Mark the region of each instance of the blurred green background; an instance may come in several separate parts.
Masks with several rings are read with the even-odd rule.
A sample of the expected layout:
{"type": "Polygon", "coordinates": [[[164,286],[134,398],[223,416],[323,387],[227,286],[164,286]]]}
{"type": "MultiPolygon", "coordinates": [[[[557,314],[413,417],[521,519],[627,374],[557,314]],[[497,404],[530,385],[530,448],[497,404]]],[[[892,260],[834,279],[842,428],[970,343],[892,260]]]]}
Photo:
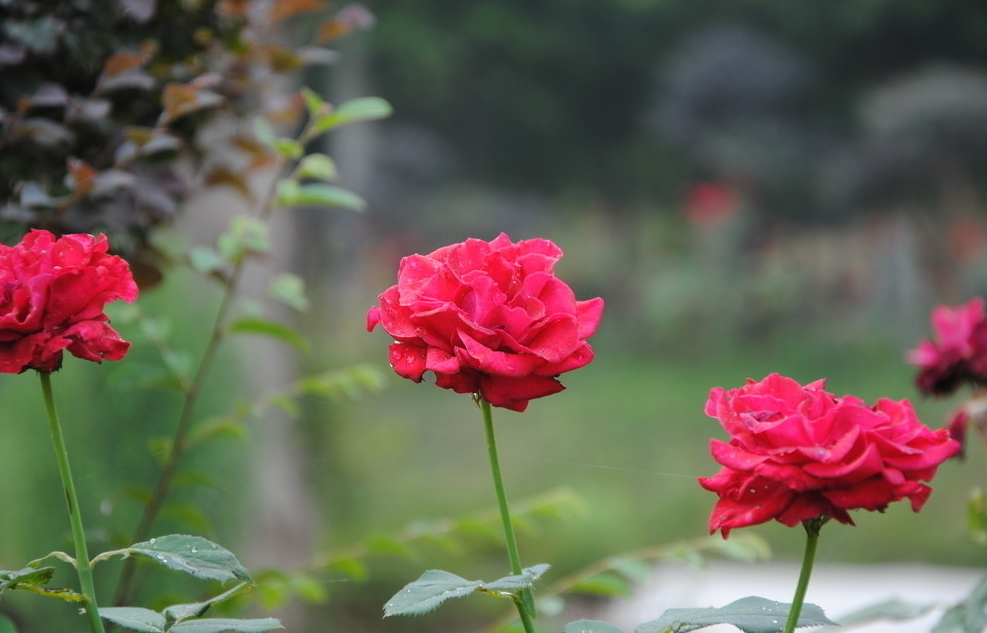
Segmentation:
{"type": "MultiPolygon", "coordinates": [[[[931,401],[917,395],[904,355],[927,331],[930,308],[987,292],[987,223],[983,207],[987,147],[987,6],[975,0],[837,0],[821,3],[750,0],[423,0],[416,2],[367,1],[377,26],[340,42],[340,63],[303,79],[333,102],[373,93],[391,101],[396,113],[387,121],[344,128],[327,139],[344,183],[370,203],[364,214],[296,211],[280,225],[282,251],[272,264],[292,268],[307,280],[314,307],[295,324],[313,341],[312,353],[289,363],[273,380],[369,362],[388,378],[382,391],[351,398],[307,397],[297,421],[266,411],[252,419],[250,436],[189,453],[182,465],[212,481],[178,490],[184,509],[162,520],[158,533],[197,529],[233,550],[249,569],[270,565],[271,550],[333,552],[421,521],[487,512],[494,504],[478,413],[469,398],[388,375],[385,334],[364,332],[364,311],[393,280],[399,258],[472,237],[550,238],[567,252],[557,270],[582,299],[601,295],[608,304],[591,365],[563,377],[566,392],[532,403],[526,413],[495,412],[508,493],[517,500],[564,486],[581,500],[580,508],[535,522],[520,538],[525,563],[551,562],[560,576],[611,554],[704,535],[713,498],[694,481],[716,471],[707,442],[724,434],[702,411],[707,392],[776,372],[807,382],[824,376],[835,394],[913,399],[925,423],[939,428],[962,398],[931,401]],[[260,478],[272,460],[297,486],[276,506],[260,478]],[[278,454],[267,441],[275,429],[291,451],[278,454]]],[[[93,538],[109,545],[125,537],[138,514],[128,490],[149,486],[155,471],[147,437],[168,436],[179,404],[172,394],[137,388],[159,363],[147,339],[122,309],[113,314],[135,349],[125,361],[101,367],[68,361],[55,382],[93,538]]],[[[284,617],[298,631],[469,631],[501,613],[480,599],[442,610],[439,618],[379,620],[384,600],[426,568],[444,568],[470,578],[492,578],[507,566],[496,547],[466,538],[460,550],[426,547],[410,560],[378,549],[367,557],[368,578],[357,581],[336,569],[312,575],[329,600],[318,606],[291,598],[284,617]]],[[[967,461],[944,464],[923,513],[892,506],[885,515],[857,513],[858,527],[835,525],[824,530],[820,561],[921,561],[983,566],[987,553],[966,535],[967,496],[986,476],[980,438],[971,438],[967,461]]],[[[0,444],[0,568],[9,569],[70,543],[33,376],[0,379],[5,438],[0,444]]],[[[178,269],[140,299],[143,313],[169,317],[175,346],[197,349],[216,307],[216,287],[178,269]]],[[[243,340],[226,351],[200,411],[204,418],[251,399],[273,362],[270,350],[243,340]]],[[[172,231],[190,245],[207,241],[200,217],[211,213],[212,200],[192,200],[172,231]]],[[[769,525],[754,527],[780,558],[800,555],[802,531],[769,525]]],[[[46,621],[40,597],[11,596],[0,610],[28,623],[46,621]]]]}

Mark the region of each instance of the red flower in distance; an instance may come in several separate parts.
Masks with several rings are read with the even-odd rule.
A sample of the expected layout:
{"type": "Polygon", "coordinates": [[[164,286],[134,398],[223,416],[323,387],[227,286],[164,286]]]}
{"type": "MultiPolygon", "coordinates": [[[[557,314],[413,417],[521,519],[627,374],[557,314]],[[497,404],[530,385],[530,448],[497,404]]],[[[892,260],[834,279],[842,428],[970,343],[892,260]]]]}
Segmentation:
{"type": "Polygon", "coordinates": [[[570,287],[555,276],[553,268],[563,252],[548,239],[531,239],[513,243],[505,233],[488,242],[474,238],[439,249],[427,255],[413,255],[400,260],[397,283],[379,296],[379,304],[368,311],[367,328],[370,332],[379,324],[396,340],[390,347],[390,362],[396,374],[420,383],[426,370],[435,373],[436,385],[462,393],[477,393],[492,405],[522,412],[530,400],[564,390],[556,376],[590,363],[595,355],[586,340],[594,334],[603,312],[603,299],[577,301],[570,287]]]}
{"type": "Polygon", "coordinates": [[[32,230],[15,246],[0,246],[0,373],[20,373],[28,369],[51,372],[60,368],[64,349],[79,358],[96,362],[121,359],[130,347],[109,324],[104,305],[119,298],[129,302],[136,299],[138,290],[126,261],[108,253],[107,237],[82,234],[65,235],[59,238],[44,230],[32,230]]]}
{"type": "Polygon", "coordinates": [[[924,394],[943,395],[951,393],[965,381],[983,385],[987,383],[987,319],[982,298],[976,297],[960,307],[938,306],[931,313],[931,324],[935,334],[935,340],[922,340],[917,348],[909,352],[908,362],[919,367],[919,373],[916,379],[917,388],[924,394]]]}
{"type": "Polygon", "coordinates": [[[725,538],[731,529],[777,520],[789,527],[810,519],[829,518],[853,525],[849,510],[859,509],[883,511],[890,503],[908,498],[914,511],[919,511],[932,491],[924,482],[932,479],[939,465],[959,450],[959,443],[951,439],[946,428],[934,431],[920,423],[910,402],[880,399],[872,407],[853,396],[836,397],[824,390],[824,379],[803,386],[794,380],[773,373],[759,382],[752,381],[738,389],[713,388],[705,407],[706,414],[717,419],[731,437],[730,442],[711,440],[712,457],[723,467],[715,476],[698,480],[703,487],[720,495],[708,522],[711,533],[721,530],[725,538]]]}

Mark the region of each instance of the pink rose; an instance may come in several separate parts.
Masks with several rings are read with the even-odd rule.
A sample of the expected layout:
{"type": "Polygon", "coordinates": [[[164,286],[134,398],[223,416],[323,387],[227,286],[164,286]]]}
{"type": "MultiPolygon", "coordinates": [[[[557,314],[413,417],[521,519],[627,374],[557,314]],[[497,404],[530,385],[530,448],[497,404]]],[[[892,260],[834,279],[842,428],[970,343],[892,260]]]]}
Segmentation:
{"type": "Polygon", "coordinates": [[[74,234],[55,238],[49,231],[33,230],[16,246],[0,246],[0,373],[19,373],[29,369],[52,373],[61,366],[63,349],[82,359],[98,362],[123,358],[129,347],[109,325],[104,310],[104,304],[120,299],[130,302],[136,299],[138,290],[126,261],[116,256],[107,254],[108,246],[105,236],[74,234]]]}
{"type": "Polygon", "coordinates": [[[881,399],[872,407],[852,396],[837,397],[825,391],[823,379],[803,386],[794,380],[773,373],[760,382],[750,381],[743,387],[727,391],[721,388],[712,389],[704,411],[718,420],[731,437],[730,442],[711,440],[712,457],[723,467],[715,476],[698,480],[703,487],[720,495],[709,520],[710,533],[720,530],[725,538],[731,529],[777,520],[789,527],[810,519],[829,518],[853,525],[849,510],[859,509],[883,511],[889,503],[908,498],[914,511],[921,509],[932,490],[922,482],[931,480],[940,464],[960,450],[945,428],[933,431],[919,422],[910,402],[881,399]]]}
{"type": "Polygon", "coordinates": [[[922,393],[940,395],[951,393],[963,382],[987,384],[987,319],[982,298],[976,297],[963,306],[938,306],[932,311],[931,322],[935,335],[935,340],[923,340],[908,356],[909,362],[921,368],[915,382],[922,393]]]}
{"type": "Polygon", "coordinates": [[[553,268],[563,253],[553,242],[539,238],[512,243],[504,233],[491,242],[474,239],[438,249],[431,254],[406,256],[399,264],[398,283],[379,295],[379,304],[368,311],[367,328],[370,332],[378,323],[395,341],[390,347],[390,363],[398,375],[419,382],[427,370],[435,373],[437,385],[457,392],[478,394],[493,405],[523,412],[530,399],[557,393],[563,389],[556,376],[583,366],[593,360],[593,350],[585,340],[594,334],[603,311],[603,299],[577,301],[570,287],[554,275],[553,268]]]}

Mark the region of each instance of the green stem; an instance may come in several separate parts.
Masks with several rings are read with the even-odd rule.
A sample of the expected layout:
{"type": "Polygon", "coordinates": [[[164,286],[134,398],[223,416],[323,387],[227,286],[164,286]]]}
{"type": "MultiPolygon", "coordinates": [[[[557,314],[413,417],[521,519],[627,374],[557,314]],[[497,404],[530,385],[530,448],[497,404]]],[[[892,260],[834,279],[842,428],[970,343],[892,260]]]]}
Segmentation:
{"type": "MultiPolygon", "coordinates": [[[[491,472],[497,497],[512,573],[516,575],[522,574],[519,552],[507,498],[502,478],[493,426],[491,404],[481,397],[477,398],[482,413],[491,472]]],[[[534,602],[533,595],[530,589],[524,589],[515,601],[520,618],[526,633],[534,633],[535,629],[532,619],[534,611],[534,602]]]]}
{"type": "Polygon", "coordinates": [[[39,372],[42,390],[57,464],[66,500],[75,550],[75,565],[80,585],[81,592],[85,599],[85,609],[92,633],[104,633],[104,628],[98,610],[91,566],[76,492],[71,472],[66,448],[51,388],[50,374],[46,372],[39,372]]]}
{"type": "Polygon", "coordinates": [[[785,627],[783,633],[791,633],[795,630],[804,602],[806,592],[811,574],[821,527],[826,519],[811,519],[803,522],[807,535],[807,540],[800,575],[785,627]]]}
{"type": "MultiPolygon", "coordinates": [[[[191,383],[184,385],[184,400],[173,437],[171,448],[158,476],[155,485],[132,537],[131,543],[143,542],[149,537],[155,522],[170,492],[182,458],[188,448],[188,440],[197,404],[207,378],[219,351],[229,316],[234,306],[247,258],[243,257],[235,262],[225,284],[224,292],[204,351],[191,383]]],[[[260,219],[267,221],[273,212],[278,182],[287,162],[285,156],[278,156],[257,214],[260,219]]],[[[126,560],[119,580],[113,604],[120,606],[127,604],[135,590],[136,559],[132,557],[126,560]]],[[[301,142],[307,140],[311,125],[311,121],[300,135],[301,142]]]]}

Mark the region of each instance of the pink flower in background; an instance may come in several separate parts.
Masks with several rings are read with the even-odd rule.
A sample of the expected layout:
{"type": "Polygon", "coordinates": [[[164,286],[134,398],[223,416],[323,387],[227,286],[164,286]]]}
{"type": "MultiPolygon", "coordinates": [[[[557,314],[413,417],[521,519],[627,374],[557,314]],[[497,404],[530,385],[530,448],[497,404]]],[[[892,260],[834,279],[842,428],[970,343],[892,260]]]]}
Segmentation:
{"type": "Polygon", "coordinates": [[[823,379],[804,386],[792,379],[773,373],[762,380],[731,390],[712,388],[705,410],[708,415],[717,419],[730,436],[729,442],[711,440],[712,457],[723,467],[715,476],[698,480],[703,487],[720,495],[709,521],[710,533],[720,530],[725,538],[731,529],[777,520],[789,527],[810,519],[829,518],[853,525],[848,510],[861,509],[882,511],[892,502],[908,498],[914,511],[921,509],[932,490],[924,482],[931,480],[940,464],[960,450],[946,428],[934,431],[920,423],[910,402],[881,399],[872,407],[852,396],[837,397],[825,391],[823,379]]]}
{"type": "Polygon", "coordinates": [[[367,328],[371,332],[379,323],[395,341],[390,347],[390,363],[398,375],[420,383],[426,370],[435,373],[437,385],[461,393],[476,393],[493,405],[523,412],[529,400],[557,393],[564,388],[556,378],[561,374],[586,365],[595,355],[586,340],[594,334],[603,312],[603,300],[599,298],[578,302],[569,286],[555,276],[553,268],[563,252],[550,240],[534,239],[514,243],[503,233],[490,242],[474,239],[438,249],[427,255],[414,255],[401,259],[397,283],[379,296],[379,304],[368,311],[367,328]]]}
{"type": "Polygon", "coordinates": [[[741,207],[741,197],[736,188],[725,182],[702,182],[693,186],[688,194],[684,210],[687,219],[694,224],[711,226],[720,224],[737,214],[741,207]]]}
{"type": "Polygon", "coordinates": [[[130,347],[109,324],[104,309],[105,304],[120,299],[130,302],[136,299],[138,290],[126,261],[107,252],[108,244],[105,237],[82,234],[66,235],[56,239],[49,231],[33,230],[16,246],[0,246],[0,373],[19,373],[29,369],[52,373],[60,367],[64,349],[82,359],[97,362],[122,359],[130,347]]]}
{"type": "Polygon", "coordinates": [[[920,368],[916,380],[917,388],[924,394],[944,395],[952,392],[965,382],[987,384],[987,319],[982,298],[976,297],[963,305],[954,307],[938,306],[931,313],[931,324],[936,338],[921,341],[916,349],[909,352],[908,361],[920,368]]]}

